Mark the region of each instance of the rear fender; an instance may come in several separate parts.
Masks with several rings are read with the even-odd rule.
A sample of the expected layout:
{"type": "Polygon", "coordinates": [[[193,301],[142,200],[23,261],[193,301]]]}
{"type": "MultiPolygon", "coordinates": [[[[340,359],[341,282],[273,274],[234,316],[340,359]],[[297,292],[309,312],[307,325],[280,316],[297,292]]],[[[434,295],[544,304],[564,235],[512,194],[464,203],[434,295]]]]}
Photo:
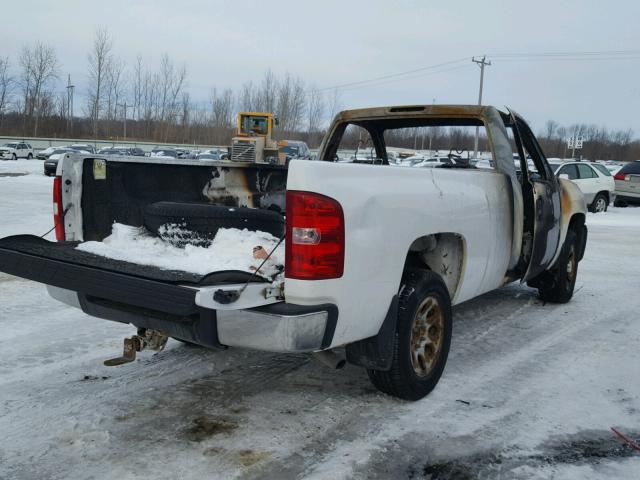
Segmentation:
{"type": "MultiPolygon", "coordinates": [[[[586,218],[586,214],[587,210],[584,196],[575,183],[567,179],[559,178],[561,215],[560,222],[561,231],[559,245],[550,265],[553,267],[558,259],[568,232],[569,228],[575,224],[577,229],[577,221],[580,227],[584,226],[586,218]]],[[[582,231],[576,231],[579,237],[582,231]]],[[[587,241],[585,234],[583,243],[587,241]]]]}

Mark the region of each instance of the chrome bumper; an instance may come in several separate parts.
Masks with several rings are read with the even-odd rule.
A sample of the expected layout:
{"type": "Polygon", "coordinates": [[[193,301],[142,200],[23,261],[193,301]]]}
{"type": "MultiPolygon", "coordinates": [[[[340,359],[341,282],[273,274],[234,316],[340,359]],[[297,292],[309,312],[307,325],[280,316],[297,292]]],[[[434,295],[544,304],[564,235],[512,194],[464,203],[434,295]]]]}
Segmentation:
{"type": "Polygon", "coordinates": [[[333,305],[323,305],[311,307],[281,303],[255,309],[241,310],[218,310],[216,313],[219,342],[223,345],[256,349],[265,351],[282,352],[305,352],[316,351],[328,348],[332,340],[337,320],[337,308],[333,305]]]}

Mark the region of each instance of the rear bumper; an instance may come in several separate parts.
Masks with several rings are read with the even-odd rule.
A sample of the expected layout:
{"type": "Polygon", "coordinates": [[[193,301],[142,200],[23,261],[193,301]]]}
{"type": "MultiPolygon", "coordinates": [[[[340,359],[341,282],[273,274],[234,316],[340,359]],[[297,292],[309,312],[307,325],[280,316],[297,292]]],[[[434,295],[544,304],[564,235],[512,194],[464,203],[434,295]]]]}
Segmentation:
{"type": "Polygon", "coordinates": [[[330,347],[337,322],[338,310],[335,305],[327,304],[315,306],[303,306],[281,302],[267,306],[244,310],[217,310],[217,327],[219,342],[224,345],[251,348],[261,350],[283,352],[305,352],[321,350],[330,347]]]}
{"type": "Polygon", "coordinates": [[[282,302],[256,308],[240,310],[214,310],[202,308],[189,315],[174,315],[147,308],[143,308],[99,298],[69,290],[47,286],[49,294],[57,300],[80,309],[89,315],[99,318],[131,324],[140,328],[147,328],[161,331],[170,336],[211,348],[238,347],[277,352],[309,352],[327,349],[331,344],[337,323],[338,311],[337,306],[330,304],[307,306],[289,304],[282,302]]]}
{"type": "Polygon", "coordinates": [[[631,192],[619,191],[621,192],[617,192],[616,199],[616,200],[621,201],[636,202],[640,202],[640,193],[631,192]]]}
{"type": "Polygon", "coordinates": [[[170,271],[107,259],[77,250],[73,242],[54,243],[30,236],[17,236],[0,239],[0,271],[46,284],[51,296],[96,317],[161,331],[170,336],[208,347],[232,346],[282,352],[302,352],[326,349],[331,345],[338,317],[338,308],[331,304],[305,306],[285,303],[266,293],[269,284],[246,272],[216,272],[203,277],[179,271],[170,271]],[[243,294],[232,304],[217,304],[213,292],[222,289],[233,288],[244,285],[243,294]]]}

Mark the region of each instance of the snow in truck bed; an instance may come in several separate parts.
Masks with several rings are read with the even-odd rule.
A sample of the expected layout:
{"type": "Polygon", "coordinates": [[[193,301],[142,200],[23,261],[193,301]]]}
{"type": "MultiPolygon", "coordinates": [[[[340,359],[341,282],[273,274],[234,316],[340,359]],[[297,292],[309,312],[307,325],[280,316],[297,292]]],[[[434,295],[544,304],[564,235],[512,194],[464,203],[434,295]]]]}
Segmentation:
{"type": "MultiPolygon", "coordinates": [[[[266,232],[243,230],[232,228],[219,230],[210,245],[204,246],[190,244],[180,247],[160,238],[153,236],[143,227],[136,227],[114,223],[112,229],[112,233],[101,242],[90,241],[79,244],[76,249],[106,257],[137,264],[153,266],[168,270],[177,270],[204,275],[217,271],[238,270],[253,273],[259,267],[263,260],[254,258],[253,253],[254,247],[261,247],[269,253],[278,244],[279,239],[266,232]]],[[[280,244],[258,273],[262,276],[273,280],[281,273],[284,262],[284,245],[280,244]]]]}

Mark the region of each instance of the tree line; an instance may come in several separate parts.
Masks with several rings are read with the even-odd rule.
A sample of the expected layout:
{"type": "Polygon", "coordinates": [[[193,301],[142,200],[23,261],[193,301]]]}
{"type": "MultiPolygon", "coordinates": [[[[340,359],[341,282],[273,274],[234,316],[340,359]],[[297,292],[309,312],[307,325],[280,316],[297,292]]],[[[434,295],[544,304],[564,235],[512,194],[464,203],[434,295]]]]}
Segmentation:
{"type": "MultiPolygon", "coordinates": [[[[39,42],[24,45],[16,60],[0,56],[0,134],[11,136],[32,136],[107,139],[123,139],[126,119],[126,139],[164,143],[228,144],[234,132],[237,111],[264,111],[274,113],[279,119],[276,137],[305,140],[312,147],[317,146],[329,121],[342,107],[338,90],[323,90],[307,84],[301,78],[288,73],[279,76],[268,70],[260,80],[250,80],[234,89],[212,87],[209,98],[204,102],[194,100],[187,88],[188,78],[186,66],[177,63],[164,53],[155,69],[139,56],[129,66],[117,54],[111,34],[105,28],[97,29],[86,59],[87,70],[85,87],[72,97],[77,98],[71,114],[67,89],[61,86],[64,79],[62,66],[54,48],[39,42]]],[[[634,138],[632,130],[610,130],[603,126],[580,124],[563,126],[550,119],[537,136],[547,156],[566,158],[573,153],[567,145],[567,137],[583,137],[583,148],[575,153],[587,159],[635,160],[640,158],[640,141],[634,138]]],[[[431,127],[405,132],[387,132],[393,146],[420,149],[447,149],[452,144],[468,150],[473,146],[473,135],[464,129],[431,127]]],[[[359,137],[348,135],[345,141],[353,148],[361,141],[359,137]]],[[[486,150],[486,139],[482,135],[479,147],[486,150]]]]}
{"type": "Polygon", "coordinates": [[[70,99],[64,81],[61,64],[54,48],[39,42],[23,46],[17,60],[12,61],[8,57],[0,58],[0,135],[109,139],[123,139],[126,119],[126,139],[168,143],[228,144],[234,132],[237,111],[264,111],[274,113],[280,120],[276,128],[278,138],[301,139],[315,146],[319,143],[329,119],[341,109],[338,91],[323,91],[288,73],[278,76],[269,69],[260,80],[250,80],[234,89],[213,87],[206,102],[195,102],[187,88],[187,69],[164,54],[157,68],[150,68],[139,55],[130,66],[117,54],[111,34],[105,29],[97,29],[87,59],[86,89],[74,92],[75,103],[71,116],[70,99]]]}

